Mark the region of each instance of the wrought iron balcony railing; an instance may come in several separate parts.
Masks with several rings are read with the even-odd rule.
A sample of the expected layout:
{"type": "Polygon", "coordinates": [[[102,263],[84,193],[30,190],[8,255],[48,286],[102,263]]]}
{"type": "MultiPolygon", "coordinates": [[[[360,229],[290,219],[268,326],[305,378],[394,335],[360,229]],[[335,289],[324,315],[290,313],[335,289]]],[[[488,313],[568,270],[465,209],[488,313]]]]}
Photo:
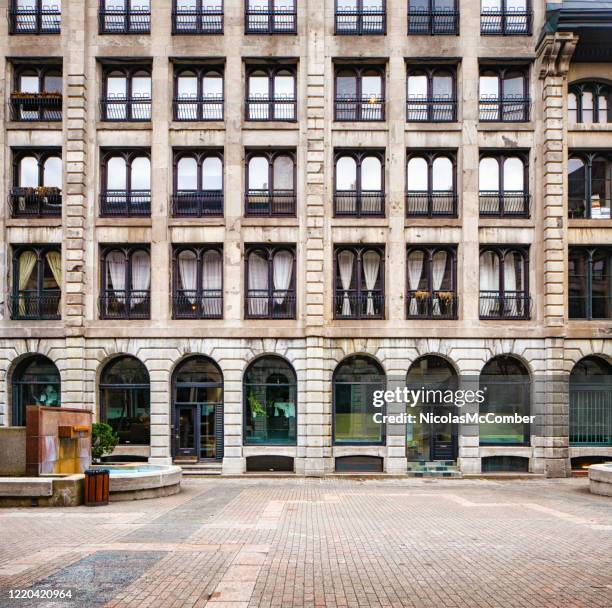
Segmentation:
{"type": "Polygon", "coordinates": [[[180,7],[175,11],[172,12],[172,35],[194,35],[223,34],[224,28],[224,16],[222,4],[220,2],[219,6],[211,7],[203,7],[199,10],[194,10],[180,7]]]}
{"type": "Polygon", "coordinates": [[[335,13],[335,35],[384,35],[386,32],[386,11],[377,9],[351,10],[338,7],[335,13]]]}
{"type": "Polygon", "coordinates": [[[522,291],[507,291],[503,292],[495,291],[484,291],[480,290],[480,318],[487,320],[526,320],[530,318],[531,300],[530,296],[522,291]]]}
{"type": "Polygon", "coordinates": [[[61,31],[61,10],[59,6],[50,8],[38,9],[32,7],[24,8],[12,8],[8,10],[9,28],[9,34],[59,34],[61,31]]]}
{"type": "Polygon", "coordinates": [[[283,7],[281,6],[275,6],[274,10],[268,10],[267,5],[260,7],[252,7],[247,4],[245,15],[245,34],[293,34],[297,33],[297,14],[294,6],[283,7]]]}
{"type": "Polygon", "coordinates": [[[102,2],[99,11],[99,34],[146,34],[150,33],[151,14],[149,6],[140,8],[134,7],[127,10],[120,8],[106,8],[102,2]]]}
{"type": "Polygon", "coordinates": [[[296,319],[296,296],[294,290],[260,290],[248,289],[246,293],[245,302],[245,317],[248,319],[296,319]]]}
{"type": "Polygon", "coordinates": [[[194,98],[179,97],[173,100],[174,121],[211,121],[224,119],[224,100],[222,96],[209,96],[211,97],[194,98]]]}
{"type": "Polygon", "coordinates": [[[334,299],[334,317],[337,319],[384,319],[384,293],[379,290],[364,291],[358,292],[355,290],[343,290],[337,287],[334,299]]]}
{"type": "Polygon", "coordinates": [[[407,319],[457,319],[458,297],[455,292],[447,291],[436,291],[432,292],[412,290],[407,292],[406,305],[407,319]]]}
{"type": "Polygon", "coordinates": [[[200,291],[194,290],[175,290],[173,297],[173,315],[175,319],[219,319],[223,318],[223,294],[222,290],[210,290],[204,289],[200,291]]]}
{"type": "Polygon", "coordinates": [[[481,15],[481,35],[530,35],[532,30],[533,12],[529,11],[514,10],[501,11],[493,9],[489,10],[483,8],[481,15]]]}
{"type": "Polygon", "coordinates": [[[43,93],[41,94],[16,92],[11,94],[9,108],[11,121],[62,121],[62,95],[53,93],[43,93]]]}
{"type": "Polygon", "coordinates": [[[409,122],[455,122],[457,119],[457,100],[448,98],[409,98],[407,101],[407,107],[406,120],[409,122]]]}
{"type": "Polygon", "coordinates": [[[529,120],[530,112],[530,98],[517,97],[500,99],[496,97],[494,98],[481,98],[479,102],[479,115],[480,121],[487,122],[525,122],[529,120]]]}
{"type": "Polygon", "coordinates": [[[574,295],[570,294],[568,298],[569,310],[568,315],[570,319],[583,320],[608,320],[612,319],[612,297],[609,295],[588,295],[584,294],[574,295]]]}
{"type": "Polygon", "coordinates": [[[49,187],[29,188],[15,187],[10,190],[8,200],[11,216],[12,218],[30,218],[61,217],[62,213],[62,196],[60,188],[49,187]]]}
{"type": "Polygon", "coordinates": [[[294,190],[247,190],[245,197],[245,216],[296,216],[296,194],[294,190]]]}
{"type": "Polygon", "coordinates": [[[503,217],[526,218],[530,217],[530,195],[524,192],[500,191],[480,191],[479,196],[480,217],[503,217]]]}
{"type": "Polygon", "coordinates": [[[151,112],[152,102],[151,98],[118,98],[110,97],[100,99],[100,105],[101,117],[103,121],[126,121],[130,122],[151,121],[151,112]]]}
{"type": "Polygon", "coordinates": [[[181,190],[173,194],[171,198],[172,210],[173,217],[211,217],[223,215],[223,204],[224,198],[222,190],[199,191],[191,191],[181,190]]]}
{"type": "Polygon", "coordinates": [[[334,194],[334,212],[335,216],[354,216],[358,217],[365,216],[374,216],[383,217],[385,213],[385,194],[380,191],[336,191],[334,194]]]}
{"type": "Polygon", "coordinates": [[[61,317],[61,290],[45,290],[41,292],[32,290],[25,290],[11,296],[9,300],[9,304],[11,319],[16,320],[59,320],[61,317]]]}
{"type": "Polygon", "coordinates": [[[151,190],[108,190],[100,194],[100,213],[102,217],[137,217],[150,216],[151,210],[151,190]]]}
{"type": "Polygon", "coordinates": [[[246,120],[251,121],[296,121],[296,99],[287,99],[277,98],[272,100],[252,97],[246,99],[246,120]]]}
{"type": "Polygon", "coordinates": [[[406,217],[457,217],[457,210],[458,194],[448,191],[406,191],[406,217]]]}
{"type": "Polygon", "coordinates": [[[385,121],[385,100],[379,96],[370,96],[360,99],[353,97],[337,97],[335,100],[335,121],[385,121]]]}
{"type": "Polygon", "coordinates": [[[106,290],[99,296],[100,316],[101,319],[150,319],[150,290],[106,290]]]}
{"type": "Polygon", "coordinates": [[[413,9],[409,9],[408,14],[408,35],[459,35],[459,11],[436,9],[430,11],[426,10],[413,9]]]}

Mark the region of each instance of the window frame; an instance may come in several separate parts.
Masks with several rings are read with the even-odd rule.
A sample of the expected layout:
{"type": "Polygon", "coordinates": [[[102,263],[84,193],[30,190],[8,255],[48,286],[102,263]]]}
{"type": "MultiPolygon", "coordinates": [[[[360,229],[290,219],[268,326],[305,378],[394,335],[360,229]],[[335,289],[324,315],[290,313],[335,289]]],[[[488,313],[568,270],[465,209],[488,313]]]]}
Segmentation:
{"type": "Polygon", "coordinates": [[[149,6],[148,10],[132,9],[129,0],[126,0],[125,9],[117,11],[107,9],[107,0],[99,0],[98,13],[98,35],[137,35],[150,34],[152,9],[151,8],[151,0],[149,0],[149,6]],[[122,18],[123,22],[123,27],[116,28],[108,26],[106,18],[109,17],[122,18]],[[140,17],[143,19],[133,22],[133,17],[140,17]]]}
{"type": "Polygon", "coordinates": [[[410,218],[436,218],[441,217],[458,218],[458,181],[457,154],[456,150],[424,150],[412,149],[406,153],[405,181],[406,185],[405,200],[406,204],[405,217],[410,218]],[[435,161],[443,158],[448,159],[452,165],[453,187],[452,191],[433,190],[433,170],[435,161]],[[418,158],[423,158],[427,164],[427,177],[428,187],[427,191],[411,190],[408,175],[408,168],[410,161],[418,158]],[[424,194],[427,198],[427,212],[425,213],[410,211],[410,206],[411,198],[422,197],[424,194]],[[435,212],[435,203],[437,194],[441,194],[439,198],[445,198],[452,197],[451,201],[452,207],[450,211],[435,212]]]}
{"type": "Polygon", "coordinates": [[[479,217],[484,218],[506,218],[529,219],[531,208],[530,179],[529,166],[530,154],[528,150],[490,150],[482,149],[479,154],[478,174],[479,184],[479,217]],[[523,163],[523,191],[504,190],[505,170],[505,161],[516,157],[523,163]],[[487,158],[491,158],[497,161],[498,169],[498,179],[499,189],[491,191],[480,190],[481,161],[487,158]],[[507,209],[508,203],[518,199],[518,210],[507,209]],[[490,212],[486,209],[488,201],[497,205],[498,211],[494,210],[490,212]]]}
{"type": "Polygon", "coordinates": [[[62,122],[63,96],[63,88],[64,80],[62,63],[49,63],[35,64],[31,62],[13,62],[12,87],[10,94],[10,120],[17,122],[62,122]],[[28,72],[32,72],[38,79],[38,93],[26,93],[21,91],[20,78],[28,72]],[[45,80],[46,76],[58,76],[62,81],[62,92],[50,92],[45,90],[45,80]],[[21,117],[21,112],[38,112],[38,118],[29,117],[25,118],[21,117]]]}
{"type": "Polygon", "coordinates": [[[244,0],[244,31],[245,35],[297,35],[297,4],[298,0],[293,0],[293,10],[274,8],[275,0],[260,0],[262,4],[267,4],[267,10],[253,11],[249,6],[249,0],[244,0]],[[249,18],[258,16],[262,17],[267,16],[267,27],[264,29],[258,29],[252,26],[249,18]],[[275,17],[287,17],[290,24],[290,28],[277,28],[275,17]]]}
{"type": "Polygon", "coordinates": [[[196,9],[193,11],[180,11],[178,4],[179,0],[173,0],[172,5],[172,35],[219,35],[224,33],[224,0],[216,0],[220,5],[220,10],[205,10],[201,0],[196,0],[196,9]],[[179,16],[195,18],[197,26],[189,28],[183,28],[179,27],[179,16]],[[206,17],[212,18],[210,24],[205,21],[206,17]]]}
{"type": "Polygon", "coordinates": [[[499,0],[501,9],[497,11],[483,11],[483,0],[480,0],[480,35],[487,36],[497,35],[508,36],[531,36],[533,28],[533,7],[532,0],[525,0],[526,7],[524,11],[513,11],[508,9],[507,0],[499,0]],[[512,26],[508,24],[512,17],[520,17],[525,19],[525,27],[512,32],[512,26]],[[499,20],[499,27],[494,26],[496,20],[499,20]],[[493,25],[487,22],[493,20],[493,25]]]}
{"type": "Polygon", "coordinates": [[[285,63],[269,62],[265,64],[246,63],[245,72],[245,107],[244,120],[247,122],[287,122],[292,123],[297,122],[297,63],[285,63]],[[287,99],[277,98],[275,94],[275,78],[281,71],[289,71],[293,78],[293,99],[287,99]],[[261,99],[251,98],[251,84],[250,79],[258,71],[264,72],[268,80],[268,95],[267,99],[261,99]],[[293,118],[276,118],[276,104],[285,105],[292,104],[293,110],[293,118]],[[258,105],[267,105],[267,116],[263,118],[253,118],[250,114],[250,108],[251,104],[258,105]]]}
{"type": "Polygon", "coordinates": [[[405,88],[406,100],[406,122],[411,123],[453,123],[458,121],[458,77],[456,64],[441,64],[429,65],[407,64],[406,69],[406,84],[405,88]],[[448,99],[439,99],[434,96],[434,78],[444,72],[448,73],[452,80],[452,97],[448,99]],[[409,99],[409,79],[414,76],[427,76],[427,99],[409,99]],[[425,112],[425,117],[417,119],[409,116],[411,111],[425,112]],[[449,109],[450,105],[451,118],[436,118],[436,113],[442,112],[447,113],[449,109]],[[416,110],[410,106],[426,106],[425,108],[419,107],[416,110]]]}
{"type": "Polygon", "coordinates": [[[479,69],[479,92],[478,96],[479,116],[479,122],[492,123],[496,122],[507,123],[525,123],[531,121],[531,109],[530,66],[525,64],[509,65],[502,65],[480,64],[479,69]],[[504,82],[510,79],[506,77],[514,72],[521,75],[523,80],[523,97],[519,99],[505,97],[504,82]],[[493,99],[483,98],[481,90],[481,78],[496,76],[498,80],[497,98],[493,99]],[[522,114],[522,118],[514,119],[504,118],[507,105],[514,106],[521,106],[519,110],[522,114]],[[495,112],[495,116],[491,118],[487,117],[487,112],[495,112]],[[489,110],[488,106],[497,106],[489,110]]]}
{"type": "Polygon", "coordinates": [[[348,64],[334,63],[334,121],[339,122],[386,122],[386,69],[384,65],[378,64],[348,64]],[[380,118],[368,118],[365,114],[364,104],[368,104],[368,101],[364,99],[362,91],[363,87],[362,80],[366,71],[376,71],[381,81],[381,97],[374,103],[375,109],[380,109],[380,118]],[[343,99],[338,96],[338,74],[343,71],[353,71],[356,82],[356,93],[354,98],[349,98],[343,99]],[[354,116],[347,118],[338,118],[340,112],[350,112],[353,105],[354,116]],[[338,107],[347,104],[349,108],[343,110],[338,107]]]}
{"type": "Polygon", "coordinates": [[[103,122],[151,122],[152,118],[152,87],[153,83],[152,74],[152,68],[150,64],[119,65],[113,64],[104,64],[102,67],[102,82],[100,102],[100,120],[103,122]],[[126,81],[126,94],[125,98],[109,98],[108,93],[108,80],[110,76],[117,72],[121,73],[126,81]],[[140,72],[144,72],[148,75],[151,87],[151,95],[147,98],[133,97],[133,79],[140,72]],[[115,105],[123,105],[125,108],[125,117],[113,118],[109,113],[109,111],[115,105]],[[140,107],[148,116],[140,117],[136,116],[136,109],[140,107]]]}
{"type": "Polygon", "coordinates": [[[224,65],[210,63],[206,65],[179,64],[175,65],[173,72],[173,121],[180,122],[204,122],[223,121],[225,116],[225,73],[224,65]],[[197,91],[195,99],[189,98],[183,99],[179,97],[178,92],[179,79],[183,74],[189,72],[193,73],[197,81],[197,91]],[[216,73],[221,77],[222,83],[222,90],[220,98],[209,98],[204,96],[204,78],[210,73],[216,73]],[[196,103],[195,118],[179,118],[179,106],[196,103]],[[207,118],[206,113],[208,104],[216,106],[221,105],[221,115],[207,118]]]}
{"type": "Polygon", "coordinates": [[[373,11],[369,12],[363,9],[363,0],[355,0],[357,8],[351,11],[339,11],[339,0],[334,0],[334,35],[386,35],[387,31],[387,0],[381,0],[382,7],[380,11],[373,11]],[[354,27],[341,27],[341,18],[346,17],[353,18],[355,22],[354,27]],[[381,18],[379,27],[368,26],[365,22],[368,17],[371,18],[381,18]]]}
{"type": "Polygon", "coordinates": [[[568,182],[567,194],[568,204],[568,218],[574,220],[589,220],[593,219],[604,222],[612,219],[612,194],[608,202],[608,206],[611,210],[610,218],[592,218],[593,175],[593,162],[601,158],[607,162],[608,178],[612,187],[612,152],[605,149],[599,150],[575,150],[571,149],[568,154],[567,174],[568,182]],[[569,162],[575,159],[579,160],[583,163],[585,176],[583,185],[585,201],[584,215],[575,217],[572,215],[573,211],[570,206],[571,193],[570,184],[571,179],[569,169],[569,162]]]}
{"type": "Polygon", "coordinates": [[[576,121],[572,122],[569,115],[570,111],[568,107],[568,120],[570,131],[575,124],[612,124],[612,84],[609,82],[593,79],[591,80],[583,80],[572,82],[568,88],[568,95],[574,94],[576,99],[576,121]],[[592,123],[584,123],[582,114],[583,112],[583,95],[589,91],[593,96],[593,118],[592,123]],[[601,96],[607,97],[606,120],[600,121],[600,114],[605,110],[599,107],[601,96]]]}
{"type": "Polygon", "coordinates": [[[32,8],[25,9],[18,9],[17,0],[11,0],[8,10],[9,24],[9,35],[38,35],[61,34],[61,8],[58,10],[46,9],[42,7],[41,0],[30,0],[36,5],[32,8]],[[34,23],[34,28],[20,28],[19,17],[31,17],[34,23]],[[45,16],[50,20],[50,25],[45,26],[45,16]]]}
{"type": "Polygon", "coordinates": [[[568,283],[568,297],[567,301],[569,321],[608,321],[612,319],[612,275],[609,279],[609,292],[607,295],[607,305],[610,312],[608,317],[593,317],[593,258],[597,254],[607,257],[609,270],[612,274],[612,246],[601,245],[597,246],[572,245],[568,247],[568,274],[570,270],[570,260],[574,255],[579,254],[586,257],[586,292],[584,295],[572,296],[570,286],[568,283]],[[576,297],[584,300],[585,316],[571,316],[572,299],[576,297]]]}
{"type": "Polygon", "coordinates": [[[407,30],[407,35],[428,35],[432,36],[439,35],[459,35],[459,31],[460,13],[458,4],[458,0],[453,0],[453,7],[452,11],[436,9],[436,0],[428,0],[428,10],[424,11],[420,11],[416,9],[411,9],[411,0],[408,0],[408,6],[407,17],[408,21],[407,30]],[[412,26],[415,21],[416,25],[412,26]],[[445,25],[438,24],[440,22],[445,25]]]}

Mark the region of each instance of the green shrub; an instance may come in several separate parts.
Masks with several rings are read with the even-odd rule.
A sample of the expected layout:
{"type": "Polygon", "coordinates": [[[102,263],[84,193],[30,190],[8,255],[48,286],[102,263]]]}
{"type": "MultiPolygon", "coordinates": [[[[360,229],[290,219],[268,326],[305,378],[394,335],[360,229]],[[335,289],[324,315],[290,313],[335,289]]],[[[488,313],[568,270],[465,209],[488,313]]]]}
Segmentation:
{"type": "Polygon", "coordinates": [[[113,430],[111,426],[105,423],[93,423],[92,428],[92,457],[96,462],[103,456],[112,452],[118,443],[119,439],[118,435],[113,430]]]}

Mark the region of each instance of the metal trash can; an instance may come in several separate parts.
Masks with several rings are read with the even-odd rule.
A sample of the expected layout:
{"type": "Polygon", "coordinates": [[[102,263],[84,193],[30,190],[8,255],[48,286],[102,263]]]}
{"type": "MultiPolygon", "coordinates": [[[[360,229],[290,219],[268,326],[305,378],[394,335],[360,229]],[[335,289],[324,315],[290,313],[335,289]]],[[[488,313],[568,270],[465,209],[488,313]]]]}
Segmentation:
{"type": "Polygon", "coordinates": [[[100,506],[109,504],[109,477],[110,473],[108,469],[88,469],[84,471],[85,477],[85,500],[84,504],[87,506],[100,506]]]}

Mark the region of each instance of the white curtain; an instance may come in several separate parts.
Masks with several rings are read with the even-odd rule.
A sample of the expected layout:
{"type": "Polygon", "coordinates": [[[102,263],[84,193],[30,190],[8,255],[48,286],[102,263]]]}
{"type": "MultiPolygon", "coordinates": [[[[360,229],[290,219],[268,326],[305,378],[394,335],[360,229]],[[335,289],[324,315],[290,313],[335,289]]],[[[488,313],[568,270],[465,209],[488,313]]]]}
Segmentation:
{"type": "Polygon", "coordinates": [[[375,313],[374,299],[373,296],[372,291],[375,287],[378,277],[380,266],[380,258],[379,254],[373,251],[367,251],[363,256],[363,268],[366,287],[368,294],[367,298],[366,315],[372,317],[375,313]]]}
{"type": "Polygon", "coordinates": [[[262,291],[268,290],[268,260],[257,253],[253,253],[249,256],[248,267],[248,289],[256,292],[253,297],[249,297],[248,302],[249,314],[256,316],[266,316],[268,313],[268,298],[262,291]]]}
{"type": "Polygon", "coordinates": [[[106,258],[106,262],[111,281],[111,285],[114,292],[115,298],[119,303],[125,303],[125,290],[126,260],[124,254],[119,251],[111,251],[106,258]]]}
{"type": "MultiPolygon", "coordinates": [[[[447,253],[443,251],[437,251],[432,258],[432,288],[434,292],[438,292],[440,289],[444,278],[447,260],[447,253]]],[[[433,315],[440,315],[441,313],[439,298],[434,296],[433,305],[433,315]]]]}
{"type": "Polygon", "coordinates": [[[518,314],[518,309],[517,300],[515,299],[517,288],[517,270],[515,254],[514,252],[509,252],[504,258],[504,293],[508,295],[510,299],[506,299],[505,304],[506,309],[509,314],[514,316],[518,314]]]}
{"type": "MultiPolygon", "coordinates": [[[[149,290],[150,284],[150,274],[151,268],[150,259],[148,253],[144,251],[137,251],[132,257],[132,290],[141,292],[149,290]]],[[[137,295],[131,297],[131,306],[132,308],[141,303],[146,299],[146,295],[137,295]]]]}
{"type": "Polygon", "coordinates": [[[197,288],[197,255],[192,251],[184,251],[180,253],[178,261],[179,263],[179,271],[181,280],[182,288],[189,293],[185,294],[188,300],[192,304],[194,304],[196,300],[196,296],[195,292],[197,288]]]}
{"type": "Polygon", "coordinates": [[[202,277],[203,289],[218,292],[220,294],[205,295],[203,302],[203,312],[207,315],[217,315],[221,314],[220,306],[221,308],[222,297],[220,293],[222,289],[222,258],[218,251],[206,251],[203,257],[202,268],[202,277]]]}
{"type": "MultiPolygon", "coordinates": [[[[499,258],[493,251],[487,251],[480,255],[480,285],[481,297],[483,292],[497,292],[499,289],[499,258]]],[[[499,312],[500,301],[494,293],[488,293],[483,301],[481,298],[481,314],[491,314],[499,312]]]]}
{"type": "Polygon", "coordinates": [[[342,312],[342,316],[351,316],[351,306],[348,291],[350,289],[354,262],[354,254],[347,250],[339,252],[338,259],[339,270],[342,288],[344,293],[343,297],[342,312]]]}
{"type": "MultiPolygon", "coordinates": [[[[408,257],[408,279],[410,292],[418,290],[419,285],[422,274],[424,258],[424,253],[421,251],[415,251],[408,257]]],[[[418,306],[416,298],[414,297],[410,300],[409,311],[410,315],[414,315],[418,314],[418,306]]]]}
{"type": "Polygon", "coordinates": [[[281,251],[274,256],[273,263],[273,275],[274,289],[281,292],[275,298],[275,302],[280,305],[285,299],[286,295],[285,293],[289,288],[291,282],[293,262],[293,255],[287,251],[281,251]]]}

